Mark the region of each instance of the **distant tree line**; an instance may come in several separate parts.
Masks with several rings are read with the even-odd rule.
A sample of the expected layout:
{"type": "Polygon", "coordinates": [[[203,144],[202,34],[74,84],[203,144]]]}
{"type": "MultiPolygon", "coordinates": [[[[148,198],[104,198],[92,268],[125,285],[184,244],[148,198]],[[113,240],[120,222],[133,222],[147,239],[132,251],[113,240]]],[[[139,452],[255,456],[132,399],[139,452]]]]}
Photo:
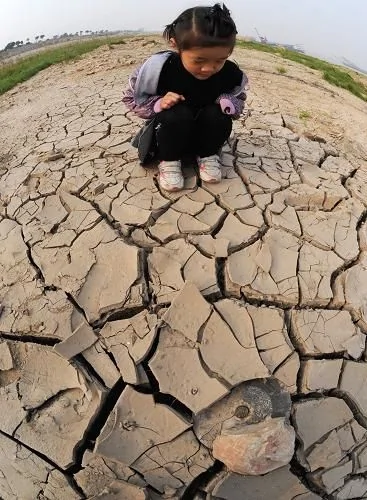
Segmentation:
{"type": "MultiPolygon", "coordinates": [[[[86,30],[82,30],[75,33],[65,33],[61,35],[54,35],[51,39],[47,39],[44,41],[49,41],[54,40],[52,41],[61,40],[67,38],[83,36],[90,36],[95,35],[93,36],[108,34],[110,30],[102,30],[96,31],[86,30]]],[[[41,34],[43,35],[38,35],[34,37],[34,41],[32,43],[30,39],[31,38],[27,38],[25,42],[23,40],[11,41],[5,46],[4,50],[9,50],[27,45],[31,45],[32,44],[41,42],[45,40],[45,35],[41,34]]]]}

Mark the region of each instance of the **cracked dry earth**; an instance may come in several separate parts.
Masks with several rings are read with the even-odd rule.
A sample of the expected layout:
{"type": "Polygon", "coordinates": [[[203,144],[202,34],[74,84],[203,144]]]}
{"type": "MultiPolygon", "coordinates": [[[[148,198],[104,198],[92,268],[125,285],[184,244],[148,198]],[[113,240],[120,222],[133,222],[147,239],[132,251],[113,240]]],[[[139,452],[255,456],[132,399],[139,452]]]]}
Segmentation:
{"type": "Polygon", "coordinates": [[[143,170],[129,142],[140,122],[121,107],[121,91],[133,65],[161,46],[139,38],[112,49],[102,48],[72,64],[53,67],[0,98],[1,151],[0,164],[0,498],[4,500],[142,499],[295,500],[367,498],[367,367],[365,349],[367,326],[367,168],[362,131],[366,129],[366,104],[319,81],[313,71],[291,65],[289,79],[271,73],[272,57],[238,50],[235,57],[249,72],[254,88],[249,100],[250,116],[236,123],[235,133],[222,152],[224,181],[216,186],[200,184],[193,165],[187,164],[185,190],[172,196],[158,190],[155,169],[143,170]],[[299,100],[320,109],[320,117],[307,132],[297,119],[298,105],[287,100],[287,93],[300,85],[299,100]],[[331,124],[339,108],[338,125],[331,124]]]}

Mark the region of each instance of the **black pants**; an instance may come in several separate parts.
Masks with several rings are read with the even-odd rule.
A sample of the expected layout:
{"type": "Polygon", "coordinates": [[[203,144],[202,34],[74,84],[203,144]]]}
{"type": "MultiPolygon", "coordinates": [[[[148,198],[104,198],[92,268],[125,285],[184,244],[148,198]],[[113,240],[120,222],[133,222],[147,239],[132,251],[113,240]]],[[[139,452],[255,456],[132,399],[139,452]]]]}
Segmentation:
{"type": "Polygon", "coordinates": [[[166,161],[179,160],[187,156],[196,156],[205,157],[217,154],[225,142],[230,136],[232,128],[232,120],[230,116],[224,114],[218,104],[211,104],[198,110],[193,109],[185,103],[180,103],[168,110],[161,111],[156,117],[156,125],[158,125],[156,133],[157,149],[157,158],[161,161],[166,161]]]}

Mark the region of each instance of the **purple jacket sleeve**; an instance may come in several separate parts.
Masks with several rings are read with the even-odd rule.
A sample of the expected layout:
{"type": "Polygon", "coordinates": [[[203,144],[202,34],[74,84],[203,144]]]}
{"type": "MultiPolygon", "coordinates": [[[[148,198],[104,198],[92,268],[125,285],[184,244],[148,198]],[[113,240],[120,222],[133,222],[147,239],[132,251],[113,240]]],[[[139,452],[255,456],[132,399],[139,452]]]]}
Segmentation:
{"type": "Polygon", "coordinates": [[[238,119],[242,113],[244,109],[245,102],[247,97],[247,92],[249,88],[248,79],[244,72],[241,84],[238,87],[234,88],[232,92],[225,94],[220,95],[216,101],[221,107],[223,113],[230,115],[234,119],[238,119]]]}
{"type": "Polygon", "coordinates": [[[128,109],[134,113],[141,118],[145,119],[149,119],[154,117],[156,113],[161,112],[160,103],[162,96],[152,96],[147,99],[143,104],[138,106],[135,101],[134,94],[134,90],[140,66],[131,74],[129,81],[129,87],[125,90],[122,101],[128,109]]]}

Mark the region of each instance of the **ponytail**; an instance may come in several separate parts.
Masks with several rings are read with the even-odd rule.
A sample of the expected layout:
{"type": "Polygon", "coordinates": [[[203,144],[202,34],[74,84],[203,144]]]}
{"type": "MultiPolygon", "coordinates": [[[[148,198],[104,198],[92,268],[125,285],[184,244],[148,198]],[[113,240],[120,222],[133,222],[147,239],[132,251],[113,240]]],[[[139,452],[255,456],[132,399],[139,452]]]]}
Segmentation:
{"type": "Polygon", "coordinates": [[[173,38],[175,38],[175,27],[177,23],[176,22],[176,21],[172,23],[168,25],[167,24],[163,33],[163,37],[166,41],[170,41],[173,38]]]}
{"type": "Polygon", "coordinates": [[[219,38],[225,38],[230,37],[237,34],[237,30],[234,22],[231,17],[230,12],[224,3],[222,6],[218,3],[211,8],[209,13],[207,16],[210,25],[210,29],[212,36],[219,38]]]}
{"type": "Polygon", "coordinates": [[[226,46],[233,48],[235,44],[237,32],[236,26],[227,7],[223,4],[216,3],[213,7],[197,7],[186,10],[171,24],[167,25],[163,34],[164,39],[168,41],[174,39],[179,50],[187,50],[194,47],[226,46]]]}

